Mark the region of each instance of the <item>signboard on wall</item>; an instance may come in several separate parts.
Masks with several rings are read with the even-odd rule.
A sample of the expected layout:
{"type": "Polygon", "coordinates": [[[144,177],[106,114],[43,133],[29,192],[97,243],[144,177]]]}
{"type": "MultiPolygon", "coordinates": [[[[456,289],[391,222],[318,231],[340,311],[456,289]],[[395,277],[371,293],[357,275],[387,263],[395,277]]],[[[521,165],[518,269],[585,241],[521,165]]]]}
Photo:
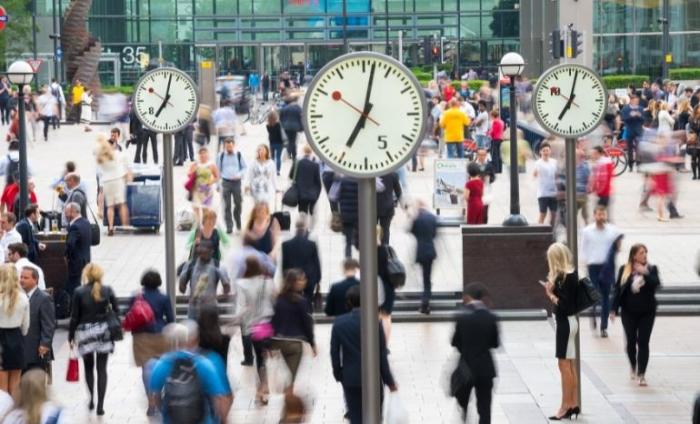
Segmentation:
{"type": "Polygon", "coordinates": [[[467,180],[467,166],[469,161],[465,159],[436,159],[434,166],[434,184],[433,205],[434,209],[464,209],[464,190],[467,180]]]}

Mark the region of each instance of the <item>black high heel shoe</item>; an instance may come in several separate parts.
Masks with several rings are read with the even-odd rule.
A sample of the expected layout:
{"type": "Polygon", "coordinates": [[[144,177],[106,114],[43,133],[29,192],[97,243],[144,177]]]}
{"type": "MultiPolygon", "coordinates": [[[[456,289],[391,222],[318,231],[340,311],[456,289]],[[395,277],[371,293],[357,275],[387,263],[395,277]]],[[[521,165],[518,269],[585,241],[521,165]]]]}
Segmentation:
{"type": "Polygon", "coordinates": [[[565,415],[559,416],[555,415],[548,418],[549,420],[558,421],[565,419],[571,419],[572,414],[574,414],[574,409],[576,408],[570,408],[563,414],[565,415]]]}
{"type": "Polygon", "coordinates": [[[575,407],[570,409],[572,417],[573,416],[575,416],[576,420],[581,411],[579,406],[577,406],[575,407]]]}

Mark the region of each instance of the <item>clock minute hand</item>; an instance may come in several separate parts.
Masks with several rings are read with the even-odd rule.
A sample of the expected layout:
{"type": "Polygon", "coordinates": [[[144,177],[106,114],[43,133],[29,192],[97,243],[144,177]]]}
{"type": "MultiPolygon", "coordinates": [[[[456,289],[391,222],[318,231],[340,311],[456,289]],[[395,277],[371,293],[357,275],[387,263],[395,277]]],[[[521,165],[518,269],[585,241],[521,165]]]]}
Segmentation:
{"type": "Polygon", "coordinates": [[[365,107],[365,113],[361,116],[353,130],[346,144],[347,147],[350,148],[352,147],[360,131],[364,126],[367,119],[366,117],[374,106],[370,103],[365,107]]]}
{"type": "Polygon", "coordinates": [[[576,96],[575,95],[575,89],[578,75],[578,71],[576,71],[574,75],[570,96],[565,106],[557,119],[561,120],[568,110],[570,109],[573,102],[576,96]]]}

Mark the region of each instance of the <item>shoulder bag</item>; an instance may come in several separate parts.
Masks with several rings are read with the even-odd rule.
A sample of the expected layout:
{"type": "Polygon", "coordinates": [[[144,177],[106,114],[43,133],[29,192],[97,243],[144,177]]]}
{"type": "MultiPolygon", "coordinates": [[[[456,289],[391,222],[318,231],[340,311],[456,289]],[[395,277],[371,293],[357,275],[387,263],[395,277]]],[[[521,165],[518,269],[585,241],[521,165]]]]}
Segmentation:
{"type": "Polygon", "coordinates": [[[108,327],[109,336],[112,341],[119,341],[123,340],[123,334],[122,325],[119,318],[116,313],[112,308],[111,304],[108,299],[106,310],[104,317],[108,327]]]}
{"type": "Polygon", "coordinates": [[[299,161],[297,161],[295,165],[294,172],[292,178],[290,187],[287,190],[283,195],[282,200],[282,204],[289,207],[294,207],[298,206],[299,202],[299,191],[298,186],[296,182],[296,178],[297,174],[299,161]]]}
{"type": "Polygon", "coordinates": [[[92,217],[94,222],[90,223],[91,241],[91,246],[96,246],[100,244],[101,233],[99,225],[99,222],[96,217],[86,198],[86,205],[92,217]]]}
{"type": "Polygon", "coordinates": [[[394,288],[399,288],[405,286],[406,276],[406,272],[405,267],[401,261],[398,258],[394,250],[391,246],[386,246],[388,256],[387,269],[390,282],[394,288]]]}
{"type": "Polygon", "coordinates": [[[577,314],[583,311],[597,303],[601,300],[602,296],[599,290],[594,285],[592,281],[587,276],[578,281],[575,305],[575,311],[577,314]]]}

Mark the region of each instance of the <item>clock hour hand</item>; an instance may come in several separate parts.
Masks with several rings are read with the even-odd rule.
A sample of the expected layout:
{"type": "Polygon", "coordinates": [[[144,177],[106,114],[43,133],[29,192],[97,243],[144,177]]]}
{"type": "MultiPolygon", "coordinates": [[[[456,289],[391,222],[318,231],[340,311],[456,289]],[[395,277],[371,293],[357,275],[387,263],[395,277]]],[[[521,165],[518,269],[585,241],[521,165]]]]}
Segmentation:
{"type": "Polygon", "coordinates": [[[346,144],[347,147],[350,148],[352,147],[358,135],[360,130],[364,127],[367,117],[373,106],[370,102],[365,108],[365,113],[361,116],[353,130],[346,144]]]}
{"type": "Polygon", "coordinates": [[[568,110],[570,109],[573,102],[576,96],[575,95],[575,89],[578,75],[578,71],[576,71],[574,75],[570,96],[564,108],[557,119],[561,120],[568,110]]]}
{"type": "Polygon", "coordinates": [[[163,102],[157,111],[156,111],[155,115],[157,118],[168,103],[169,103],[170,95],[166,95],[163,102]]]}

